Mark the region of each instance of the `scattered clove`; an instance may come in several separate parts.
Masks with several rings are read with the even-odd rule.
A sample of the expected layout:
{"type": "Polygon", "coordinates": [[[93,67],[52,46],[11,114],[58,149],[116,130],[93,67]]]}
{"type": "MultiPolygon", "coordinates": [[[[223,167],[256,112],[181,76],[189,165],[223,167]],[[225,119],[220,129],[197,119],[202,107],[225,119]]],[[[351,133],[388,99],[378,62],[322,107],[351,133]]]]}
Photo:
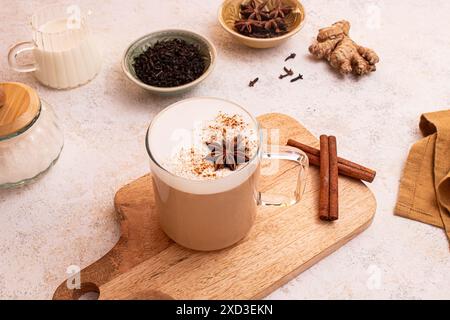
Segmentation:
{"type": "Polygon", "coordinates": [[[289,69],[285,67],[283,68],[286,73],[281,75],[280,74],[279,79],[282,79],[288,76],[291,76],[295,73],[291,70],[293,69],[289,69]]]}
{"type": "Polygon", "coordinates": [[[293,59],[297,56],[296,55],[295,53],[291,53],[285,60],[285,62],[291,59],[293,59]]]}
{"type": "Polygon", "coordinates": [[[258,77],[256,78],[255,79],[250,81],[248,86],[250,87],[254,87],[254,85],[258,82],[259,78],[258,77]]]}
{"type": "Polygon", "coordinates": [[[285,67],[283,68],[286,73],[290,75],[293,75],[295,73],[291,70],[293,69],[289,69],[285,67]]]}
{"type": "Polygon", "coordinates": [[[303,80],[303,75],[302,74],[298,74],[300,75],[295,78],[291,79],[290,83],[291,82],[294,82],[299,80],[303,80]]]}

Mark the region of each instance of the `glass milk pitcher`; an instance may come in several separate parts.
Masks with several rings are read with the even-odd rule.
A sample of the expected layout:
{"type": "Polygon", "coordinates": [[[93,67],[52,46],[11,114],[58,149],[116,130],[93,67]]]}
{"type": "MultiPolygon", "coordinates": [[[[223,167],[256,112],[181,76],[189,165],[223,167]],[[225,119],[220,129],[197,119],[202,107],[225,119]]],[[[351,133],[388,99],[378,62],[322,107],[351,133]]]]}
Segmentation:
{"type": "Polygon", "coordinates": [[[56,5],[39,10],[32,16],[31,23],[33,41],[18,43],[11,48],[8,55],[8,64],[17,72],[33,72],[35,77],[43,84],[50,87],[60,89],[72,88],[85,84],[95,77],[101,66],[101,57],[96,42],[87,25],[87,16],[82,14],[78,6],[68,6],[56,5]],[[20,64],[16,59],[25,52],[32,52],[35,61],[30,64],[20,64]]]}

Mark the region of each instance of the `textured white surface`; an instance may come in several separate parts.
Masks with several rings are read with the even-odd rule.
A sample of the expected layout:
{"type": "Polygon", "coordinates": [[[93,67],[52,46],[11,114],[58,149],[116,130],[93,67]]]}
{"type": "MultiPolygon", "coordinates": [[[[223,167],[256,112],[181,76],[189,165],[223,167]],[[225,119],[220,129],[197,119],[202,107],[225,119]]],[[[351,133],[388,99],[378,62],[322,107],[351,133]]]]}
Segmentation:
{"type": "Polygon", "coordinates": [[[448,242],[442,230],[394,216],[393,212],[401,171],[410,145],[420,137],[417,127],[420,114],[449,107],[450,49],[448,40],[450,2],[443,0],[384,1],[304,0],[308,21],[300,33],[283,46],[263,51],[252,50],[234,43],[215,19],[220,0],[162,1],[79,1],[93,12],[92,24],[104,45],[104,63],[100,74],[88,85],[69,91],[55,91],[41,86],[29,75],[17,74],[8,68],[6,58],[8,47],[18,41],[30,39],[29,18],[33,11],[55,1],[0,1],[0,81],[22,81],[38,89],[41,96],[54,106],[65,129],[65,147],[60,160],[50,172],[36,184],[18,190],[0,191],[0,298],[51,298],[54,289],[65,277],[66,268],[73,264],[83,267],[97,260],[115,244],[120,235],[112,204],[114,193],[120,186],[148,172],[148,163],[144,145],[145,128],[156,113],[177,100],[195,96],[215,96],[237,101],[256,115],[274,111],[288,114],[299,120],[316,135],[326,133],[338,135],[341,155],[378,169],[378,177],[371,187],[378,199],[378,210],[373,225],[364,233],[271,295],[275,299],[450,298],[450,263],[448,242]],[[217,67],[211,76],[197,89],[182,96],[167,98],[151,96],[127,80],[119,68],[122,52],[131,41],[148,32],[169,27],[186,28],[202,33],[213,41],[219,52],[217,67]],[[376,73],[358,80],[337,76],[325,63],[312,60],[307,53],[307,48],[318,29],[343,18],[352,22],[352,38],[378,52],[382,60],[376,73]],[[293,51],[298,57],[286,64],[305,75],[305,80],[292,84],[277,79],[285,57],[293,51]],[[261,79],[254,88],[247,88],[248,81],[258,75],[261,79]]]}

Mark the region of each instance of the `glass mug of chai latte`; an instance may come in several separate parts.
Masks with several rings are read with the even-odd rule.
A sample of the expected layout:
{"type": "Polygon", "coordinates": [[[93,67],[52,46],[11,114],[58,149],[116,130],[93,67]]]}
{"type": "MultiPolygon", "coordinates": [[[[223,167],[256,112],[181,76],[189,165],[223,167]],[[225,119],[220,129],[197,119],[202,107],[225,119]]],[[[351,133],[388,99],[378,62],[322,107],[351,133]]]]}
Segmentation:
{"type": "Polygon", "coordinates": [[[147,132],[146,145],[150,162],[156,207],[161,228],[173,240],[179,244],[190,249],[205,251],[219,250],[235,244],[246,236],[254,223],[258,206],[291,206],[300,201],[304,191],[309,163],[306,154],[294,148],[282,146],[269,147],[262,145],[262,132],[256,119],[240,106],[231,102],[215,98],[193,98],[178,102],[166,108],[153,119],[147,132]],[[279,195],[262,193],[257,190],[259,178],[261,174],[261,163],[263,159],[289,160],[298,164],[299,172],[297,184],[293,186],[291,194],[279,195]],[[264,151],[276,149],[277,152],[264,151]]]}

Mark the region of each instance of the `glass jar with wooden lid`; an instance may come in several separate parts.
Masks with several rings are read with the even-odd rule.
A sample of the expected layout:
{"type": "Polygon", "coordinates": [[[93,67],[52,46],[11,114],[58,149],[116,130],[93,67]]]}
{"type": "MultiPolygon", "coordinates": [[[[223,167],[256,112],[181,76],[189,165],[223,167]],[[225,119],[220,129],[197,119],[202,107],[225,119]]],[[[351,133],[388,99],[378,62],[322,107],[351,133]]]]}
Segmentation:
{"type": "Polygon", "coordinates": [[[58,120],[51,106],[41,99],[35,90],[28,86],[21,83],[8,82],[0,84],[0,188],[9,188],[23,185],[34,181],[44,173],[49,170],[58,159],[62,149],[64,140],[62,131],[58,124],[58,120]]]}

